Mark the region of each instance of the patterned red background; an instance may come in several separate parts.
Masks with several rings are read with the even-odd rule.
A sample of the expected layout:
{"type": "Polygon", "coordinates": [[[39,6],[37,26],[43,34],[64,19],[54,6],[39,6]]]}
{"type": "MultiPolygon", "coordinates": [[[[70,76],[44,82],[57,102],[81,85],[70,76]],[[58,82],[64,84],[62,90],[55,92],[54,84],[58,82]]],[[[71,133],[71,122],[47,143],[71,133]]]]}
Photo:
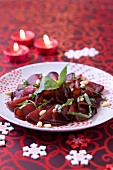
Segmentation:
{"type": "MultiPolygon", "coordinates": [[[[113,0],[46,0],[1,0],[0,3],[0,76],[18,67],[35,63],[57,61],[75,62],[85,64],[99,68],[113,75],[113,22],[113,0]],[[9,63],[3,53],[4,48],[12,44],[11,38],[10,37],[12,33],[19,30],[21,28],[33,31],[37,38],[42,37],[45,33],[51,37],[56,38],[59,42],[58,54],[49,56],[38,55],[35,48],[31,46],[28,63],[9,63]],[[64,52],[70,49],[82,49],[83,47],[96,48],[100,53],[94,57],[83,57],[79,59],[69,59],[64,56],[64,52]]],[[[40,170],[75,169],[85,170],[96,169],[113,169],[113,149],[112,145],[113,141],[113,119],[105,123],[96,127],[81,131],[75,132],[57,133],[41,132],[24,128],[14,125],[15,130],[11,132],[6,138],[6,146],[0,148],[0,170],[27,170],[36,169],[40,170]],[[71,134],[77,137],[78,134],[82,134],[86,140],[87,146],[82,146],[89,154],[94,155],[88,166],[72,166],[69,161],[66,160],[65,157],[73,147],[66,142],[71,134]],[[46,145],[48,155],[37,160],[30,159],[22,156],[22,146],[29,145],[34,142],[40,145],[46,145]]],[[[0,118],[0,121],[5,122],[4,118],[0,118]]],[[[80,146],[76,149],[80,150],[80,146]]]]}

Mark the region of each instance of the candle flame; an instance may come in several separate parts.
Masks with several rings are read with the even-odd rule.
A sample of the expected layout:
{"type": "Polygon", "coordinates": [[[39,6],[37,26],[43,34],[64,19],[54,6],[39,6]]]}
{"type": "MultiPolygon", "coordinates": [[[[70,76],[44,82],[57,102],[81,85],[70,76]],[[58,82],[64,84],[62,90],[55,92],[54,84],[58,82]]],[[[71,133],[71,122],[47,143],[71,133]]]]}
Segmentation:
{"type": "Polygon", "coordinates": [[[27,39],[26,38],[25,31],[21,29],[20,32],[20,38],[23,40],[27,39]]]}
{"type": "Polygon", "coordinates": [[[17,52],[19,49],[19,45],[16,43],[14,43],[13,48],[14,52],[17,52]]]}
{"type": "Polygon", "coordinates": [[[51,45],[51,42],[48,36],[45,34],[43,37],[44,44],[47,46],[51,45]]]}

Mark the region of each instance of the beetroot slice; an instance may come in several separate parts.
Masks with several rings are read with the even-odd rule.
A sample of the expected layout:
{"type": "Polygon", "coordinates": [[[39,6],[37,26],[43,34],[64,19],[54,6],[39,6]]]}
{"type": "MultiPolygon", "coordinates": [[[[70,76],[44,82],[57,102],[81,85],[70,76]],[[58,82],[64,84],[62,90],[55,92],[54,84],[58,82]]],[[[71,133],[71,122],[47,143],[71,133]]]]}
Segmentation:
{"type": "Polygon", "coordinates": [[[15,117],[20,119],[25,120],[25,119],[28,114],[36,109],[34,105],[35,104],[30,103],[28,104],[22,108],[21,107],[19,108],[20,107],[15,108],[14,112],[15,116],[15,117]]]}
{"type": "Polygon", "coordinates": [[[44,123],[50,123],[52,125],[57,125],[55,126],[59,125],[63,125],[68,123],[68,122],[61,113],[55,112],[53,112],[53,110],[55,107],[55,105],[54,105],[48,110],[47,111],[44,115],[39,118],[39,121],[42,121],[44,123]]]}
{"type": "Polygon", "coordinates": [[[103,91],[104,90],[104,86],[93,82],[89,82],[86,87],[86,90],[89,90],[94,89],[95,92],[99,93],[103,91]]]}
{"type": "Polygon", "coordinates": [[[12,101],[8,101],[6,104],[6,105],[10,111],[14,111],[15,108],[18,107],[18,104],[24,102],[24,101],[29,99],[29,97],[27,96],[23,97],[22,97],[18,99],[16,99],[12,101]]]}
{"type": "Polygon", "coordinates": [[[41,74],[34,74],[30,76],[27,80],[30,85],[33,85],[37,82],[35,81],[39,79],[40,81],[42,77],[41,74]]]}
{"type": "Polygon", "coordinates": [[[56,81],[57,81],[59,76],[57,72],[50,72],[48,75],[50,78],[56,81]]]}
{"type": "Polygon", "coordinates": [[[35,92],[36,91],[36,87],[35,87],[31,85],[30,85],[25,88],[21,90],[17,90],[13,92],[13,98],[16,98],[14,97],[19,98],[26,96],[35,92]]]}
{"type": "Polygon", "coordinates": [[[31,123],[36,124],[38,123],[40,115],[39,114],[41,110],[42,109],[37,109],[31,112],[26,116],[26,120],[31,123]]]}

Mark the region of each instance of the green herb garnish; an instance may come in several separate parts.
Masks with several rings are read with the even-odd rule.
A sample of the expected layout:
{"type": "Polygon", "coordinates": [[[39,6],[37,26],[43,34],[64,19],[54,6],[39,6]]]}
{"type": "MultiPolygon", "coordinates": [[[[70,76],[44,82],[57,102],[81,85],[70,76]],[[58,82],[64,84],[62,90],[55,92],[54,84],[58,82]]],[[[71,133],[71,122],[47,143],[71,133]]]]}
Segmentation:
{"type": "Polygon", "coordinates": [[[69,65],[66,65],[63,69],[60,74],[57,82],[59,86],[63,84],[66,77],[67,71],[67,66],[69,65]]]}
{"type": "Polygon", "coordinates": [[[91,103],[92,102],[95,102],[96,101],[95,98],[90,98],[91,103]]]}
{"type": "Polygon", "coordinates": [[[29,82],[24,79],[22,81],[24,85],[27,85],[25,86],[29,85],[29,82]]]}
{"type": "Polygon", "coordinates": [[[38,84],[33,84],[34,87],[38,87],[40,85],[38,84]]]}
{"type": "Polygon", "coordinates": [[[89,114],[89,115],[81,113],[82,112],[72,112],[68,111],[67,114],[75,115],[81,117],[89,118],[93,115],[89,114]]]}
{"type": "Polygon", "coordinates": [[[43,103],[36,108],[40,108],[44,106],[49,102],[47,101],[43,103]]]}
{"type": "Polygon", "coordinates": [[[84,96],[84,98],[88,105],[91,105],[92,104],[88,95],[86,93],[82,96],[84,96]]]}
{"type": "Polygon", "coordinates": [[[16,105],[21,107],[18,107],[21,109],[26,106],[26,105],[32,103],[33,105],[34,103],[35,108],[37,108],[36,104],[35,104],[36,103],[31,100],[25,100],[25,101],[18,104],[16,105]]]}
{"type": "Polygon", "coordinates": [[[90,117],[92,114],[92,109],[91,108],[92,104],[88,95],[86,93],[82,96],[84,96],[84,98],[89,106],[89,113],[88,113],[90,117]]]}
{"type": "Polygon", "coordinates": [[[71,104],[74,99],[72,98],[69,99],[65,102],[67,103],[61,104],[63,105],[58,104],[55,106],[55,110],[59,112],[61,112],[62,108],[71,104]]]}
{"type": "Polygon", "coordinates": [[[23,90],[29,85],[29,82],[24,79],[22,80],[23,86],[24,87],[19,88],[18,91],[23,90]]]}
{"type": "Polygon", "coordinates": [[[39,89],[38,89],[33,93],[32,98],[34,98],[37,94],[42,92],[44,90],[53,90],[59,88],[63,83],[66,77],[67,71],[67,64],[61,72],[58,80],[58,81],[53,80],[53,79],[48,76],[43,77],[40,83],[39,89]]]}
{"type": "Polygon", "coordinates": [[[67,102],[62,105],[62,107],[70,105],[72,102],[73,101],[75,100],[72,98],[71,98],[67,100],[67,102]]]}
{"type": "Polygon", "coordinates": [[[50,76],[47,76],[43,77],[40,83],[39,89],[37,90],[33,93],[35,96],[39,93],[40,93],[44,90],[53,90],[59,88],[59,86],[57,82],[49,77],[50,76]]]}

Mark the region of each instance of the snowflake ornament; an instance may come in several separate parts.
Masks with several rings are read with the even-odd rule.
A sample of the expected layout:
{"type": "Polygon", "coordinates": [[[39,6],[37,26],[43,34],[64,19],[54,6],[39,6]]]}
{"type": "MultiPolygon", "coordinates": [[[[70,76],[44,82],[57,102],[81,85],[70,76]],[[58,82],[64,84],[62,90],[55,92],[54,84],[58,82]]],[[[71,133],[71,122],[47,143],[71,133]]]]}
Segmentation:
{"type": "Polygon", "coordinates": [[[11,123],[5,122],[4,125],[1,121],[0,124],[0,131],[3,135],[7,135],[9,131],[11,131],[15,129],[9,124],[11,123]]]}
{"type": "Polygon", "coordinates": [[[70,58],[78,59],[84,56],[94,57],[94,56],[99,54],[99,50],[98,52],[95,48],[90,48],[86,47],[80,50],[72,50],[72,49],[67,51],[67,52],[64,53],[65,56],[67,56],[67,58],[71,59],[70,58]]]}
{"type": "Polygon", "coordinates": [[[80,147],[80,148],[87,147],[88,143],[92,140],[83,136],[85,135],[79,134],[77,136],[73,135],[69,135],[69,139],[65,142],[72,147],[74,149],[80,147]]]}
{"type": "Polygon", "coordinates": [[[68,153],[70,154],[65,157],[65,158],[70,161],[72,165],[80,165],[78,164],[84,165],[88,165],[88,161],[92,159],[92,155],[88,154],[87,154],[86,150],[80,150],[77,154],[77,151],[76,150],[72,150],[68,153]]]}
{"type": "Polygon", "coordinates": [[[0,146],[4,146],[5,144],[5,135],[0,135],[0,146]]]}
{"type": "Polygon", "coordinates": [[[38,145],[34,143],[30,145],[30,147],[27,146],[23,147],[23,156],[25,156],[29,157],[31,154],[31,158],[34,159],[38,159],[40,155],[41,156],[46,156],[47,154],[45,150],[46,148],[46,146],[42,146],[42,145],[38,147],[38,145]]]}

